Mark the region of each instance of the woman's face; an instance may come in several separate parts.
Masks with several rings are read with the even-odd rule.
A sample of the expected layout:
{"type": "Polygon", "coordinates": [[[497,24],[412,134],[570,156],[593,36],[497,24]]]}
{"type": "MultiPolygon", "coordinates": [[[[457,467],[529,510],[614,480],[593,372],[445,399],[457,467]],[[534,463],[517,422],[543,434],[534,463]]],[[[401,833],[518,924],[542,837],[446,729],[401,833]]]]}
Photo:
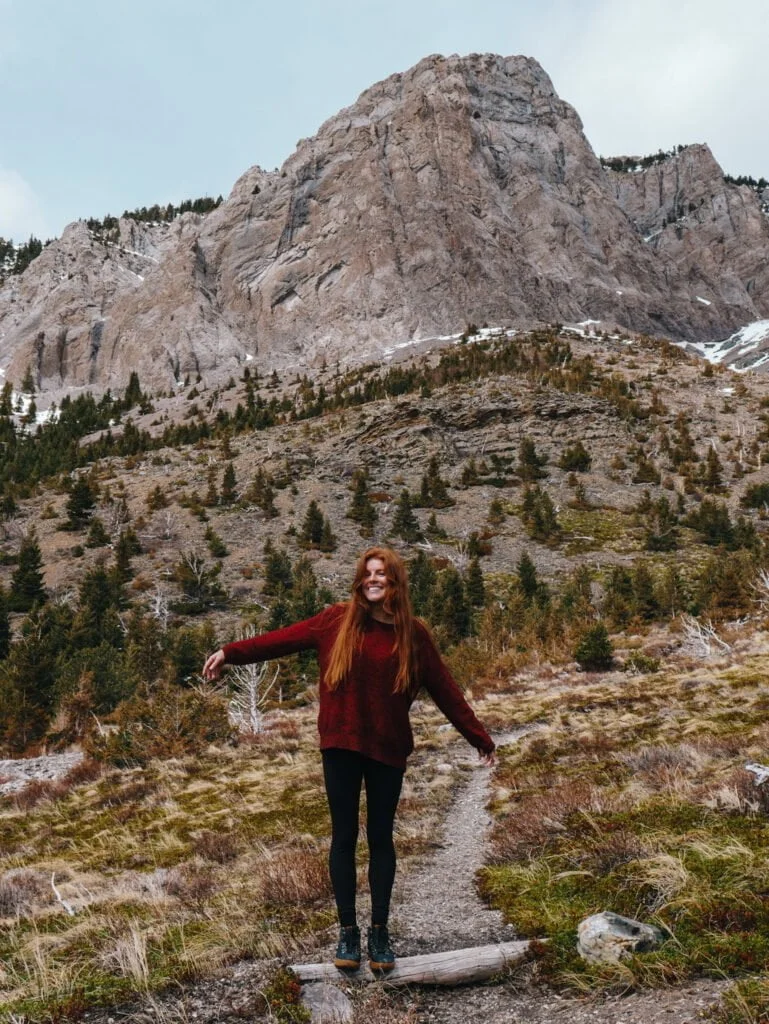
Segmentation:
{"type": "Polygon", "coordinates": [[[372,604],[379,604],[383,602],[386,596],[388,587],[385,564],[380,558],[371,558],[366,561],[365,571],[362,584],[362,594],[372,604]]]}

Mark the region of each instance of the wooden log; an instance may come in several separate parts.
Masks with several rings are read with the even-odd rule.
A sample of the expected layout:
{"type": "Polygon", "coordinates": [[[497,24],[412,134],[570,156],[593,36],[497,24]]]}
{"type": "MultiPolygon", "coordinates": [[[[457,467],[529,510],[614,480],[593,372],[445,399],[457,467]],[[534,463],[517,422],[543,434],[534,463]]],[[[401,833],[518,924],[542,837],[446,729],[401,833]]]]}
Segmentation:
{"type": "Polygon", "coordinates": [[[346,979],[367,982],[378,980],[395,985],[417,984],[451,986],[483,981],[512,964],[522,961],[528,955],[531,943],[523,940],[492,945],[398,958],[392,971],[372,973],[366,962],[356,971],[343,971],[330,964],[310,964],[296,965],[291,968],[301,983],[346,979]]]}

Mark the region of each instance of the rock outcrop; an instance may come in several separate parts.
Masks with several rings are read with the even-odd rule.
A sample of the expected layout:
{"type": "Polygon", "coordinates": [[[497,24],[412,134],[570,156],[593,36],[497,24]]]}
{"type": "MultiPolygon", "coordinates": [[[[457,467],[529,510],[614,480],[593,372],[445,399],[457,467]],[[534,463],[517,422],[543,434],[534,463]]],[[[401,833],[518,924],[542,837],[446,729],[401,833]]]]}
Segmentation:
{"type": "Polygon", "coordinates": [[[166,388],[189,377],[226,378],[251,356],[259,369],[311,366],[325,360],[352,363],[375,358],[399,343],[460,331],[468,321],[516,323],[597,318],[642,331],[698,342],[724,338],[745,324],[769,315],[769,223],[753,190],[728,184],[706,147],[694,146],[643,172],[622,174],[605,170],[587,142],[577,112],[557,96],[546,73],[532,58],[473,55],[463,58],[434,56],[375,85],[300,145],[278,172],[247,171],[221,206],[204,217],[188,214],[169,225],[147,226],[121,221],[119,242],[108,245],[92,237],[82,223],[71,227],[22,276],[0,289],[0,365],[16,380],[32,365],[43,389],[75,385],[120,386],[136,368],[145,387],[166,388]]]}

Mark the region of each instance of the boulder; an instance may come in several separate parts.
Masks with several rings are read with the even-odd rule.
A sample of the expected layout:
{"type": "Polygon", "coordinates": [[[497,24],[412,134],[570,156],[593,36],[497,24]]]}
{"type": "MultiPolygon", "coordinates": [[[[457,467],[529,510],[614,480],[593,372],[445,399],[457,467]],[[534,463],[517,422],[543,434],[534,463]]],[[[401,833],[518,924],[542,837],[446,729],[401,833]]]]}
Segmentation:
{"type": "Polygon", "coordinates": [[[613,963],[633,953],[647,952],[658,947],[667,937],[662,930],[652,925],[618,915],[609,910],[586,918],[578,925],[578,951],[585,960],[596,963],[601,962],[613,963]]]}
{"type": "Polygon", "coordinates": [[[301,992],[301,1002],[309,1010],[313,1024],[323,1022],[327,1024],[345,1024],[353,1019],[352,1004],[342,991],[334,985],[324,982],[316,982],[303,985],[301,992]]]}

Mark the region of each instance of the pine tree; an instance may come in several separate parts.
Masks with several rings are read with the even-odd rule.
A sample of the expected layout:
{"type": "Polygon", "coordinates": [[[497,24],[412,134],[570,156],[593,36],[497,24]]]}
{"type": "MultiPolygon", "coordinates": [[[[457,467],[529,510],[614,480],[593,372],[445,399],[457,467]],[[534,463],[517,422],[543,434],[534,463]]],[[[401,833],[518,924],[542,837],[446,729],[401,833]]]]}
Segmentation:
{"type": "Polygon", "coordinates": [[[418,520],[414,514],[410,494],[405,487],[401,492],[397,504],[392,529],[394,533],[408,543],[413,543],[424,539],[418,520]]]}
{"type": "Polygon", "coordinates": [[[0,585],[0,660],[5,659],[8,655],[10,650],[11,634],[9,615],[9,609],[8,596],[4,588],[0,585]]]}
{"type": "Polygon", "coordinates": [[[277,595],[291,589],[293,585],[293,574],[291,560],[288,554],[285,550],[276,549],[270,541],[264,545],[266,559],[263,572],[264,578],[264,594],[269,595],[277,595]]]}
{"type": "Polygon", "coordinates": [[[361,536],[370,536],[377,519],[377,512],[369,497],[368,488],[368,475],[364,469],[356,469],[353,475],[352,499],[346,515],[361,526],[361,536]]]}
{"type": "Polygon", "coordinates": [[[704,489],[710,493],[722,493],[725,489],[723,478],[723,468],[715,447],[711,445],[707,453],[701,481],[704,489]]]}
{"type": "Polygon", "coordinates": [[[490,503],[487,518],[488,522],[493,525],[500,525],[504,522],[505,516],[504,508],[500,499],[494,498],[490,503]]]}
{"type": "Polygon", "coordinates": [[[232,504],[236,497],[236,478],[233,463],[228,461],[223,474],[220,496],[220,500],[222,504],[227,505],[232,504]]]}
{"type": "Polygon", "coordinates": [[[560,468],[566,471],[575,472],[586,472],[590,469],[592,460],[590,455],[581,440],[577,440],[574,444],[569,446],[564,450],[558,463],[560,468]]]}
{"type": "Polygon", "coordinates": [[[613,648],[606,627],[603,623],[598,623],[583,631],[574,653],[574,657],[582,669],[586,671],[603,671],[611,668],[613,661],[613,648]]]}
{"type": "Polygon", "coordinates": [[[432,561],[425,552],[420,550],[415,557],[409,564],[409,582],[412,605],[415,614],[422,616],[428,613],[436,582],[436,573],[432,561]]]}
{"type": "Polygon", "coordinates": [[[43,603],[46,599],[45,591],[43,586],[42,557],[34,526],[28,532],[22,540],[16,568],[12,576],[10,593],[8,603],[10,610],[18,612],[29,612],[36,603],[43,603]]]}
{"type": "Polygon", "coordinates": [[[456,642],[469,634],[471,621],[470,610],[461,576],[454,566],[449,566],[442,573],[432,600],[430,617],[433,622],[442,626],[450,643],[456,642]]]}
{"type": "Polygon", "coordinates": [[[447,538],[447,532],[438,524],[435,512],[433,510],[429,517],[425,529],[426,534],[429,538],[438,540],[447,538]]]}
{"type": "Polygon", "coordinates": [[[136,533],[131,527],[126,527],[121,532],[115,547],[115,571],[120,582],[125,584],[133,575],[133,570],[131,564],[131,559],[141,553],[141,546],[136,533]]]}
{"type": "Polygon", "coordinates": [[[96,548],[108,544],[110,539],[103,522],[98,516],[94,516],[91,520],[86,540],[86,546],[90,548],[96,548]]]}
{"type": "Polygon", "coordinates": [[[633,590],[632,607],[634,615],[644,621],[652,621],[657,616],[659,609],[657,603],[655,592],[654,580],[647,565],[639,560],[634,566],[632,576],[632,586],[633,590]]]}
{"type": "Polygon", "coordinates": [[[605,589],[603,604],[603,614],[612,625],[618,629],[623,627],[630,621],[633,603],[633,580],[628,570],[621,566],[614,566],[611,570],[605,589]]]}
{"type": "Polygon", "coordinates": [[[212,463],[209,467],[207,477],[207,490],[204,502],[205,507],[214,507],[218,505],[219,501],[219,494],[217,489],[216,476],[216,466],[212,463]]]}
{"type": "Polygon", "coordinates": [[[548,494],[537,485],[533,487],[528,487],[524,493],[522,505],[522,519],[530,538],[545,543],[557,540],[560,531],[553,503],[548,494]]]}
{"type": "Polygon", "coordinates": [[[263,511],[268,518],[275,518],[279,514],[274,502],[275,491],[272,485],[272,477],[259,467],[249,488],[244,496],[246,500],[255,504],[263,511]]]}
{"type": "Polygon", "coordinates": [[[516,567],[516,571],[520,588],[527,603],[531,603],[537,595],[540,585],[534,563],[527,551],[524,551],[519,560],[516,567]]]}
{"type": "Polygon", "coordinates": [[[473,607],[482,607],[485,601],[485,589],[483,575],[478,558],[476,557],[469,562],[465,575],[465,590],[468,600],[473,607]]]}
{"type": "Polygon", "coordinates": [[[318,547],[322,541],[325,522],[325,518],[317,502],[313,499],[310,503],[306,511],[304,520],[299,535],[299,542],[302,547],[318,547]]]}
{"type": "Polygon", "coordinates": [[[320,540],[318,546],[321,551],[326,552],[331,552],[335,550],[337,545],[336,537],[333,532],[328,518],[325,517],[320,540]]]}
{"type": "Polygon", "coordinates": [[[81,475],[74,481],[66,507],[68,517],[67,528],[73,530],[79,530],[84,528],[96,503],[96,491],[86,475],[81,475]]]}
{"type": "Polygon", "coordinates": [[[454,501],[449,497],[446,483],[441,476],[437,456],[432,456],[429,462],[427,472],[423,475],[421,480],[419,502],[419,507],[444,508],[453,505],[454,501]]]}
{"type": "Polygon", "coordinates": [[[160,510],[168,506],[168,501],[165,493],[162,487],[158,484],[149,491],[146,500],[146,504],[149,511],[152,512],[160,510]]]}
{"type": "Polygon", "coordinates": [[[547,462],[547,457],[538,455],[533,439],[525,437],[521,440],[517,468],[517,473],[524,482],[531,483],[548,475],[543,469],[547,462]]]}

